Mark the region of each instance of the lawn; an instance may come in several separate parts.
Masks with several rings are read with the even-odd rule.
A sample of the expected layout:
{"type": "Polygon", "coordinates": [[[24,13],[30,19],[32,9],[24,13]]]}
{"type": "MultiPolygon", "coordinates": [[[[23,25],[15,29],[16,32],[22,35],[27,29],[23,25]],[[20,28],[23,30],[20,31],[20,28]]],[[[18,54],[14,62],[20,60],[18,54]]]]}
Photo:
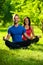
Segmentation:
{"type": "Polygon", "coordinates": [[[42,38],[40,38],[39,42],[35,44],[30,45],[29,48],[30,49],[22,49],[24,48],[18,49],[9,49],[5,44],[3,40],[3,36],[5,36],[7,32],[7,28],[0,28],[0,65],[43,65],[43,40],[43,35],[41,31],[38,27],[37,28],[36,26],[34,30],[36,35],[41,35],[42,37],[42,38]]]}

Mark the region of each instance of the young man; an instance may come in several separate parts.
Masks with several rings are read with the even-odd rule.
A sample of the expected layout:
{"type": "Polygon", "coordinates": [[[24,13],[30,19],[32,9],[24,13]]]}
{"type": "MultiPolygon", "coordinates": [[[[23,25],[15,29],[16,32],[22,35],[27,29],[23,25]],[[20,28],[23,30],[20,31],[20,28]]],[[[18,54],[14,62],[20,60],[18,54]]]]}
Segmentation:
{"type": "MultiPolygon", "coordinates": [[[[5,42],[6,45],[10,48],[16,48],[25,47],[31,44],[34,40],[33,41],[31,36],[30,38],[26,33],[26,31],[24,27],[18,24],[19,20],[19,18],[18,14],[15,14],[13,17],[14,25],[12,26],[8,29],[8,33],[6,37],[3,38],[5,42]],[[29,40],[23,41],[22,39],[22,35],[23,35],[29,40]],[[9,41],[10,37],[12,37],[12,42],[9,41]]],[[[36,42],[40,39],[38,38],[37,38],[36,42]]]]}

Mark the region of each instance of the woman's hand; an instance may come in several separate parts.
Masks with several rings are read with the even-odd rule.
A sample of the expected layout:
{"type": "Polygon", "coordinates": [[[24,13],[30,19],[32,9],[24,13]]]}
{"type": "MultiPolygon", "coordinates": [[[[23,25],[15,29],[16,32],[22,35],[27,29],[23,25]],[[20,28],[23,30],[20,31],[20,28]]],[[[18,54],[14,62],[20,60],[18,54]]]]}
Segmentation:
{"type": "Polygon", "coordinates": [[[41,38],[41,35],[39,35],[38,38],[41,38]]]}

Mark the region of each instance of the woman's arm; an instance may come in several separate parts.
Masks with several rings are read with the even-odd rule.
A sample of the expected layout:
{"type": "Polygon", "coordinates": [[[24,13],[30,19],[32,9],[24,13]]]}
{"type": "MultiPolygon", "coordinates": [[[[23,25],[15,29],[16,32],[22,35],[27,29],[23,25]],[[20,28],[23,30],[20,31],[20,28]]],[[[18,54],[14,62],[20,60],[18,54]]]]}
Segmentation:
{"type": "Polygon", "coordinates": [[[28,39],[33,39],[33,38],[29,36],[25,33],[24,32],[24,36],[28,39]]]}
{"type": "Polygon", "coordinates": [[[32,36],[35,37],[34,31],[32,25],[31,28],[32,36]]]}
{"type": "MultiPolygon", "coordinates": [[[[36,34],[35,36],[34,32],[33,27],[31,27],[32,35],[34,37],[36,37],[36,34]]],[[[38,35],[37,37],[41,38],[41,35],[38,35]]]]}

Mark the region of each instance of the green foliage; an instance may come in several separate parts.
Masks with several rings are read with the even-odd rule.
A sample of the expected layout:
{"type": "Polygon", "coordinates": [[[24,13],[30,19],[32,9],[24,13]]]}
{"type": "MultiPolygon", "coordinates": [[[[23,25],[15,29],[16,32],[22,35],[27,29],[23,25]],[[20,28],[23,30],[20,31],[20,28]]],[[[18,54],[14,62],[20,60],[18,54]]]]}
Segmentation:
{"type": "Polygon", "coordinates": [[[0,5],[1,9],[0,7],[1,11],[0,16],[2,22],[3,19],[3,25],[5,25],[5,23],[9,22],[9,24],[12,20],[12,15],[17,13],[17,15],[18,13],[21,19],[22,22],[22,19],[26,16],[30,17],[31,21],[35,23],[36,24],[42,24],[40,22],[42,18],[43,20],[43,0],[0,0],[1,5],[0,3],[0,5]]]}

